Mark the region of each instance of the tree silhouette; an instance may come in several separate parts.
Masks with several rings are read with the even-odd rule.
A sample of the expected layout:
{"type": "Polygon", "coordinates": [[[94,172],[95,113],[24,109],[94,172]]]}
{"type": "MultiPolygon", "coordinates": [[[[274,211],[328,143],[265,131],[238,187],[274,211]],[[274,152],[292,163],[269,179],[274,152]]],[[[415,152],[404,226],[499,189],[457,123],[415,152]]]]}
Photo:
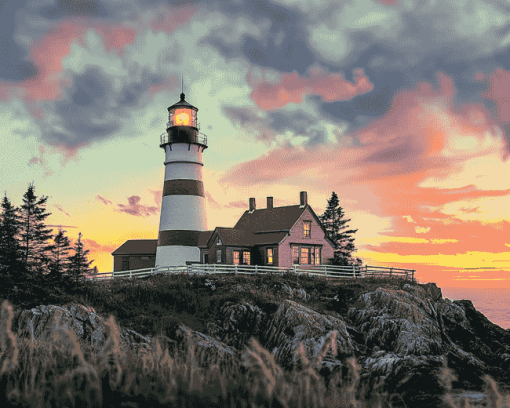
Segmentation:
{"type": "Polygon", "coordinates": [[[82,242],[81,241],[82,235],[80,231],[78,239],[73,248],[75,253],[68,258],[67,270],[66,271],[67,275],[75,282],[77,282],[84,277],[91,273],[90,264],[95,260],[88,261],[88,256],[89,250],[85,250],[82,242]]]}
{"type": "Polygon", "coordinates": [[[331,264],[336,265],[345,266],[354,265],[361,266],[362,262],[360,258],[353,259],[352,253],[356,251],[354,244],[354,238],[350,236],[359,230],[354,230],[342,231],[350,226],[344,225],[352,220],[344,220],[345,213],[339,205],[338,195],[333,190],[331,197],[328,201],[328,205],[324,213],[318,217],[327,233],[327,235],[335,245],[334,257],[331,264]]]}
{"type": "Polygon", "coordinates": [[[12,282],[12,277],[18,274],[23,268],[19,239],[20,228],[19,209],[13,206],[5,193],[1,206],[2,210],[0,218],[0,275],[3,279],[2,287],[11,286],[12,282]]]}
{"type": "Polygon", "coordinates": [[[48,197],[44,196],[38,200],[35,194],[35,187],[31,183],[23,197],[23,203],[21,206],[20,228],[21,248],[22,260],[33,278],[41,278],[44,273],[47,269],[50,260],[48,254],[52,245],[48,242],[52,237],[51,229],[45,227],[44,221],[51,213],[47,212],[45,207],[48,197]]]}
{"type": "Polygon", "coordinates": [[[64,233],[67,231],[63,230],[59,230],[58,234],[54,235],[54,244],[50,247],[50,252],[49,273],[47,277],[52,281],[58,281],[62,279],[62,275],[65,271],[69,260],[69,253],[71,246],[70,240],[64,233]]]}

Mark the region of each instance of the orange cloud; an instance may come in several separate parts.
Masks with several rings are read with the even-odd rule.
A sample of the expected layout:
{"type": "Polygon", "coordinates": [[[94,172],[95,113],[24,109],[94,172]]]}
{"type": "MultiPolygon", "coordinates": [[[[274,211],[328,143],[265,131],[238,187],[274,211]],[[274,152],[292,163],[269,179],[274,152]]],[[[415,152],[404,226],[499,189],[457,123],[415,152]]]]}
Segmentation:
{"type": "Polygon", "coordinates": [[[251,67],[247,75],[247,82],[253,89],[250,98],[261,108],[265,110],[270,110],[280,108],[290,103],[301,103],[304,95],[310,94],[320,95],[324,101],[328,102],[349,100],[358,95],[369,92],[373,89],[373,85],[364,74],[362,69],[358,69],[354,70],[354,83],[345,80],[341,74],[333,73],[327,74],[318,67],[314,67],[307,78],[300,77],[296,72],[281,75],[276,84],[269,83],[265,78],[260,79],[256,79],[251,67]]]}

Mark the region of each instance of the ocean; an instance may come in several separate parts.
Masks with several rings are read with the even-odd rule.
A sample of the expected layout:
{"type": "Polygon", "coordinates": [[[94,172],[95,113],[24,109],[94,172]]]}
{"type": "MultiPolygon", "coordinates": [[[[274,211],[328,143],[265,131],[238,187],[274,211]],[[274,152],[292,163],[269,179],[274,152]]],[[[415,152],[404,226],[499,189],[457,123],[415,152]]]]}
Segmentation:
{"type": "Polygon", "coordinates": [[[494,288],[471,288],[441,287],[443,298],[447,298],[451,300],[456,300],[467,299],[472,301],[475,308],[487,317],[490,321],[504,329],[510,329],[510,289],[494,288]]]}

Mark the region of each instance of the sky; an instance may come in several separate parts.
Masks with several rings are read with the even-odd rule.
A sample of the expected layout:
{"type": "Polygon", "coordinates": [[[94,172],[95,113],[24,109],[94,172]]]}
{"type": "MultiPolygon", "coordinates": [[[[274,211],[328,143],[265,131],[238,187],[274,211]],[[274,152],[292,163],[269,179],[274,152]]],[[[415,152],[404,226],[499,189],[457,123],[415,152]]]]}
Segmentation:
{"type": "Polygon", "coordinates": [[[436,282],[439,286],[510,288],[510,98],[510,3],[502,0],[366,0],[344,1],[282,0],[182,1],[136,0],[7,0],[0,3],[0,190],[18,207],[29,184],[33,182],[38,196],[47,195],[48,225],[61,225],[73,241],[79,233],[100,273],[113,270],[112,252],[129,239],[157,239],[164,174],[164,152],[159,146],[159,136],[166,131],[167,108],[179,100],[182,76],[187,101],[197,107],[201,133],[207,134],[208,146],[203,155],[208,229],[233,227],[255,196],[258,208],[266,208],[266,196],[273,196],[275,207],[299,204],[299,191],[308,191],[308,201],[318,216],[323,213],[334,190],[355,234],[356,254],[367,265],[414,269],[420,282],[436,282]]]}

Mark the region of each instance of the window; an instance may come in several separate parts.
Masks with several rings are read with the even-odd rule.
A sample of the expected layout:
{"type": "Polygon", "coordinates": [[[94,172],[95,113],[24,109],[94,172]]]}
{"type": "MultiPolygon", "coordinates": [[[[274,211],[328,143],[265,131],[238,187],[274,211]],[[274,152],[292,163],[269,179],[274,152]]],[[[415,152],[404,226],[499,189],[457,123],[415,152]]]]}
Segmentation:
{"type": "Polygon", "coordinates": [[[221,250],[217,250],[216,253],[217,263],[221,263],[222,262],[221,259],[221,252],[222,252],[221,250]]]}
{"type": "Polygon", "coordinates": [[[235,265],[239,265],[240,261],[240,252],[238,251],[233,251],[233,264],[235,265]]]}
{"type": "Polygon", "coordinates": [[[320,259],[320,247],[315,247],[315,263],[316,265],[320,265],[321,264],[320,259]]]}
{"type": "Polygon", "coordinates": [[[301,247],[301,259],[300,264],[308,264],[309,262],[309,252],[310,248],[301,247]]]}
{"type": "Polygon", "coordinates": [[[129,257],[122,257],[122,265],[121,270],[126,271],[124,270],[129,270],[129,257]]]}
{"type": "Polygon", "coordinates": [[[222,245],[221,237],[220,239],[218,236],[218,240],[217,245],[222,245]]]}
{"type": "Polygon", "coordinates": [[[250,265],[250,252],[243,252],[243,264],[250,265]]]}
{"type": "Polygon", "coordinates": [[[293,264],[299,264],[299,247],[297,246],[293,246],[292,248],[292,252],[293,264]]]}
{"type": "Polygon", "coordinates": [[[308,262],[312,265],[315,265],[315,255],[314,248],[311,248],[310,255],[310,262],[308,262]]]}
{"type": "Polygon", "coordinates": [[[311,237],[310,233],[311,227],[311,221],[304,221],[303,225],[304,229],[304,237],[307,238],[311,237]]]}
{"type": "Polygon", "coordinates": [[[149,257],[141,257],[141,260],[149,260],[149,257]]]}
{"type": "Polygon", "coordinates": [[[204,264],[208,264],[208,255],[209,254],[205,253],[203,255],[203,262],[204,264]]]}
{"type": "Polygon", "coordinates": [[[268,265],[272,265],[273,263],[273,248],[267,248],[267,263],[268,265]]]}

